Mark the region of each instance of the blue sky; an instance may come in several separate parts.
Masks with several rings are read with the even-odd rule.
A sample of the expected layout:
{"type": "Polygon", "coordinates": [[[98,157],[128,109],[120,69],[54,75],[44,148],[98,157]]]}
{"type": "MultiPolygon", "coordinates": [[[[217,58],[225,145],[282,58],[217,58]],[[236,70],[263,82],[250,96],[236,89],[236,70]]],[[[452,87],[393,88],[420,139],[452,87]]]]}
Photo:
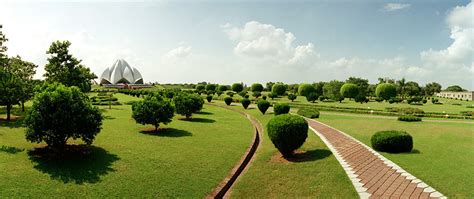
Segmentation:
{"type": "Polygon", "coordinates": [[[42,76],[47,56],[45,52],[52,40],[72,40],[72,52],[98,75],[117,58],[123,58],[142,72],[145,80],[166,83],[209,81],[218,83],[282,81],[287,83],[326,81],[333,79],[343,80],[350,76],[360,76],[375,82],[378,77],[405,78],[423,83],[435,81],[445,86],[458,84],[469,89],[473,88],[474,65],[472,60],[473,48],[472,2],[468,1],[257,1],[188,1],[100,2],[88,1],[71,3],[58,1],[37,3],[0,1],[0,24],[4,24],[4,31],[10,40],[7,44],[10,55],[19,55],[39,65],[37,78],[42,76]]]}

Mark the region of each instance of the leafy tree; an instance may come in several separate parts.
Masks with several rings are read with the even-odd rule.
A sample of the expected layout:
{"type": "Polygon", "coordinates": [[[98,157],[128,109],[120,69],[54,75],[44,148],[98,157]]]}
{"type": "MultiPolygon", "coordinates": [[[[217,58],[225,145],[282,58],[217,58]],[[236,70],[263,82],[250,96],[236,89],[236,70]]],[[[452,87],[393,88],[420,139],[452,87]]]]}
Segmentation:
{"type": "Polygon", "coordinates": [[[433,83],[429,83],[425,85],[425,94],[429,96],[435,95],[433,94],[435,93],[439,93],[441,91],[442,87],[439,83],[435,82],[431,82],[433,83]]]}
{"type": "Polygon", "coordinates": [[[241,92],[242,90],[243,92],[244,87],[243,89],[243,84],[241,83],[234,83],[232,86],[232,90],[237,93],[241,92]]]}
{"type": "Polygon", "coordinates": [[[397,91],[395,85],[390,83],[382,83],[378,85],[376,89],[376,96],[384,100],[388,100],[392,98],[396,97],[397,91]]]}
{"type": "Polygon", "coordinates": [[[247,109],[251,102],[249,99],[245,98],[243,99],[242,99],[241,103],[245,110],[246,109],[247,109]]]}
{"type": "Polygon", "coordinates": [[[305,96],[305,97],[310,93],[315,93],[316,91],[314,87],[310,84],[300,84],[299,89],[298,87],[298,92],[300,96],[305,96]]]}
{"type": "Polygon", "coordinates": [[[354,98],[355,102],[361,103],[361,104],[365,102],[367,103],[369,100],[367,97],[360,95],[358,95],[354,98]]]}
{"type": "Polygon", "coordinates": [[[47,52],[51,56],[48,58],[48,62],[45,67],[46,72],[44,75],[48,82],[58,82],[63,84],[67,86],[75,86],[80,87],[81,91],[86,92],[90,91],[91,85],[91,80],[92,80],[98,77],[91,72],[89,68],[86,67],[81,64],[81,60],[79,60],[69,53],[69,48],[71,44],[69,41],[57,41],[52,43],[47,52]]]}
{"type": "Polygon", "coordinates": [[[22,60],[20,56],[15,56],[17,57],[12,57],[8,59],[8,62],[6,66],[6,71],[10,72],[20,78],[22,85],[20,102],[22,107],[22,111],[24,111],[24,103],[29,100],[34,96],[34,90],[33,77],[36,71],[37,65],[34,64],[30,62],[24,61],[22,60]]]}
{"type": "Polygon", "coordinates": [[[229,90],[229,86],[227,85],[219,85],[218,87],[218,91],[224,92],[225,91],[229,90]]]}
{"type": "Polygon", "coordinates": [[[241,96],[241,97],[245,97],[247,95],[247,91],[242,91],[237,94],[241,96]]]}
{"type": "Polygon", "coordinates": [[[354,84],[358,86],[358,93],[356,97],[354,98],[358,98],[361,99],[366,98],[366,97],[369,92],[369,83],[367,79],[360,78],[356,77],[349,77],[346,81],[346,83],[350,83],[354,84]]]}
{"type": "Polygon", "coordinates": [[[214,84],[207,84],[205,87],[206,91],[215,91],[217,86],[214,84]]]}
{"type": "Polygon", "coordinates": [[[315,92],[313,92],[306,95],[306,97],[307,101],[310,102],[314,103],[318,98],[319,97],[317,93],[315,92]]]}
{"type": "Polygon", "coordinates": [[[3,34],[2,30],[3,26],[1,24],[0,26],[0,68],[6,65],[7,60],[6,50],[7,52],[7,47],[4,45],[8,40],[4,34],[3,34]]]}
{"type": "Polygon", "coordinates": [[[463,91],[465,90],[461,87],[457,85],[453,85],[448,87],[444,90],[446,91],[459,92],[463,91]]]}
{"type": "Polygon", "coordinates": [[[278,97],[278,95],[276,93],[272,92],[268,94],[268,98],[269,96],[273,101],[273,99],[278,97]]]}
{"type": "Polygon", "coordinates": [[[292,93],[295,94],[299,93],[298,92],[299,84],[289,84],[291,85],[287,85],[287,90],[292,93]]]}
{"type": "Polygon", "coordinates": [[[160,124],[160,123],[167,124],[171,122],[174,115],[175,109],[172,104],[170,100],[164,99],[158,95],[153,96],[149,96],[145,97],[143,101],[135,102],[132,106],[132,117],[136,122],[144,125],[146,124],[150,124],[154,125],[156,132],[160,124]]]}
{"type": "Polygon", "coordinates": [[[405,87],[406,89],[406,82],[405,78],[401,78],[403,79],[397,81],[396,84],[397,88],[397,92],[403,99],[406,94],[405,87]]]}
{"type": "Polygon", "coordinates": [[[263,90],[263,85],[259,83],[255,83],[251,85],[251,91],[254,92],[262,92],[263,90]]]}
{"type": "Polygon", "coordinates": [[[271,82],[267,82],[266,85],[265,89],[268,91],[271,91],[273,86],[275,83],[271,82]]]}
{"type": "Polygon", "coordinates": [[[298,97],[294,94],[289,94],[288,97],[288,99],[292,101],[292,102],[298,97]]]}
{"type": "Polygon", "coordinates": [[[326,83],[327,82],[316,82],[318,83],[314,83],[312,84],[315,89],[315,93],[319,95],[319,96],[323,95],[323,88],[326,83]]]}
{"type": "Polygon", "coordinates": [[[346,98],[354,98],[359,95],[359,88],[356,84],[350,83],[346,83],[341,87],[340,92],[341,96],[345,97],[346,98]]]}
{"type": "Polygon", "coordinates": [[[272,93],[274,93],[279,96],[284,95],[286,91],[286,86],[284,84],[280,83],[277,83],[273,85],[272,88],[272,93]]]}
{"type": "Polygon", "coordinates": [[[253,97],[258,98],[261,96],[261,92],[257,91],[253,91],[252,94],[253,97]]]}
{"type": "Polygon", "coordinates": [[[205,90],[205,88],[206,86],[202,84],[200,84],[196,86],[196,91],[200,94],[204,92],[205,90]]]}
{"type": "Polygon", "coordinates": [[[203,107],[204,101],[200,96],[193,94],[181,93],[176,96],[173,99],[174,104],[176,109],[176,113],[185,116],[187,120],[188,119],[192,116],[192,114],[197,112],[201,110],[203,107]]]}
{"type": "Polygon", "coordinates": [[[24,95],[22,92],[24,85],[21,81],[22,80],[15,75],[1,68],[0,69],[0,105],[2,105],[6,106],[7,116],[6,120],[10,122],[11,116],[11,110],[13,106],[13,105],[18,104],[24,95]]]}
{"type": "Polygon", "coordinates": [[[325,96],[330,99],[341,102],[344,98],[340,93],[340,90],[344,82],[339,81],[335,80],[332,80],[324,85],[323,90],[324,96],[325,96]]]}
{"type": "Polygon", "coordinates": [[[404,94],[408,96],[417,96],[421,95],[421,88],[418,84],[418,83],[411,81],[407,82],[406,82],[404,90],[404,94]]]}
{"type": "Polygon", "coordinates": [[[258,109],[260,110],[262,114],[266,114],[265,113],[268,109],[270,106],[270,102],[269,102],[265,100],[258,100],[257,105],[258,109]]]}
{"type": "Polygon", "coordinates": [[[57,83],[43,86],[42,92],[36,95],[33,101],[32,108],[25,119],[26,133],[26,140],[37,143],[45,141],[49,147],[56,148],[63,148],[67,143],[70,138],[76,139],[80,139],[90,146],[96,135],[100,132],[102,123],[103,117],[99,109],[91,104],[87,95],[81,92],[79,88],[75,87],[67,87],[57,83]]]}

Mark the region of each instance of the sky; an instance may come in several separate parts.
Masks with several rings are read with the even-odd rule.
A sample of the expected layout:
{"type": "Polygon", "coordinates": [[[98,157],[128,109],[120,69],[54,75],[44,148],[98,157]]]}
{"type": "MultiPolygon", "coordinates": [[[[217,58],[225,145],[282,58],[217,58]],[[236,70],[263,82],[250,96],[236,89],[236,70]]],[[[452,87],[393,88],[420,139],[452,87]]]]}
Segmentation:
{"type": "Polygon", "coordinates": [[[215,1],[84,1],[0,1],[0,23],[7,38],[8,56],[19,56],[38,65],[36,78],[43,78],[44,69],[48,56],[46,52],[52,42],[58,40],[68,40],[72,42],[70,51],[98,76],[118,58],[122,58],[141,72],[145,82],[174,83],[195,83],[203,81],[222,84],[237,82],[247,83],[277,81],[288,83],[316,82],[337,79],[342,81],[352,76],[362,77],[375,84],[380,76],[396,79],[405,78],[409,81],[417,81],[423,85],[430,82],[440,82],[444,88],[450,85],[458,85],[470,90],[474,90],[474,47],[473,2],[448,0],[390,1],[363,0],[349,1],[268,1],[233,0],[215,1]]]}

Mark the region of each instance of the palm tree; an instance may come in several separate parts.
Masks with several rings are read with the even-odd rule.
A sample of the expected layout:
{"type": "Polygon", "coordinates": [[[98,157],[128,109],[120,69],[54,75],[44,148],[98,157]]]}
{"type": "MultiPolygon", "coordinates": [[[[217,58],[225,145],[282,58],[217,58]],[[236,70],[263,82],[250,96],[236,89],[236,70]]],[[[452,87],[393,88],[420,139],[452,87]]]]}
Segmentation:
{"type": "Polygon", "coordinates": [[[401,78],[403,79],[397,81],[397,84],[400,89],[400,94],[403,100],[404,98],[406,83],[406,82],[405,78],[401,78]]]}

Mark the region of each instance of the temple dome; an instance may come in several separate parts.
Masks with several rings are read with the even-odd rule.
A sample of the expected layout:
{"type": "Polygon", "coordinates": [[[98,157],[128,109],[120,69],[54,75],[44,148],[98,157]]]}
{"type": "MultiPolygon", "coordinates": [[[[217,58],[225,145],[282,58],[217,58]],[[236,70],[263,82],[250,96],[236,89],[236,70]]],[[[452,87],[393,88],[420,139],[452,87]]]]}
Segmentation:
{"type": "Polygon", "coordinates": [[[117,59],[112,66],[104,70],[104,71],[101,76],[100,81],[101,84],[143,84],[143,79],[140,72],[135,68],[132,68],[126,61],[122,59],[117,59]]]}

